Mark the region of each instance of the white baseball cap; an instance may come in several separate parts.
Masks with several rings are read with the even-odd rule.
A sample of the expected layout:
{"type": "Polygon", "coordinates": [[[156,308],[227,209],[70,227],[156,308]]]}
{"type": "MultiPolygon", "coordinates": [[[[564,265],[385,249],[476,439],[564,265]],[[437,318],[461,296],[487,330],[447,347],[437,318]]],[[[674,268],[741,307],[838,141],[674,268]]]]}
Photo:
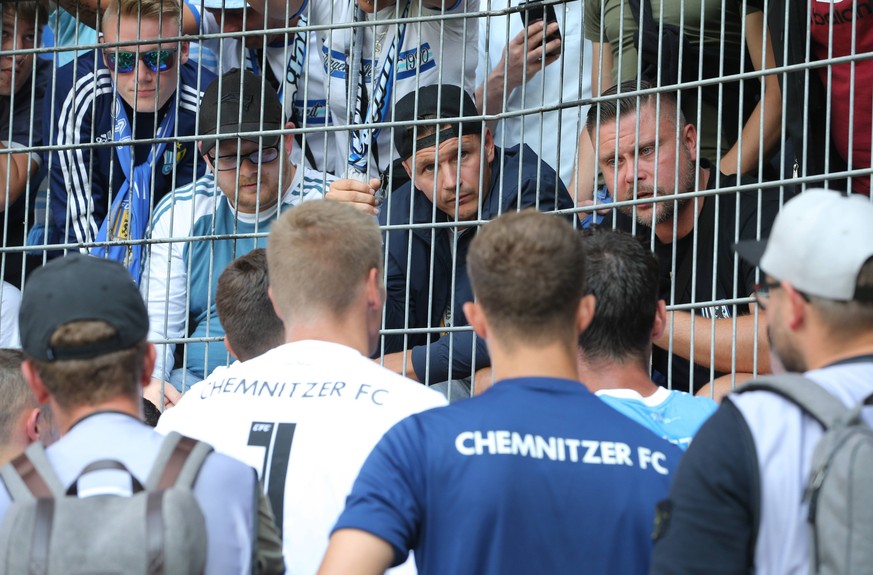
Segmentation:
{"type": "Polygon", "coordinates": [[[776,279],[786,281],[801,292],[828,299],[844,301],[856,300],[873,302],[873,289],[857,290],[857,278],[862,267],[873,255],[873,203],[869,198],[855,194],[850,197],[834,191],[818,189],[805,192],[787,202],[775,219],[769,239],[739,241],[734,250],[744,259],[760,267],[762,271],[776,279]]]}

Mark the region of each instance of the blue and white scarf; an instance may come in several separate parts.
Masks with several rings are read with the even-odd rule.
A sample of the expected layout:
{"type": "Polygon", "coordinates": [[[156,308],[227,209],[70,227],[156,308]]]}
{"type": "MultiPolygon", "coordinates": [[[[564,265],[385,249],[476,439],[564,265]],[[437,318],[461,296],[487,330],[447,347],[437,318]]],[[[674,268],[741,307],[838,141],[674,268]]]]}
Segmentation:
{"type": "MultiPolygon", "coordinates": [[[[406,29],[406,20],[411,2],[407,0],[402,17],[403,21],[397,24],[396,33],[383,63],[379,77],[376,83],[366,111],[362,109],[363,105],[362,95],[365,87],[365,81],[361,63],[362,59],[364,27],[356,27],[352,33],[352,61],[348,70],[347,81],[351,87],[354,80],[355,89],[349,96],[355,98],[351,123],[357,126],[364,124],[381,124],[388,116],[392,98],[394,74],[394,60],[403,43],[406,29]]],[[[381,130],[381,125],[374,128],[352,128],[349,143],[349,156],[348,160],[349,174],[353,171],[362,174],[368,174],[368,159],[370,147],[375,145],[381,130]]],[[[362,21],[366,18],[359,7],[356,11],[356,21],[362,21]]]]}
{"type": "MultiPolygon", "coordinates": [[[[91,249],[91,254],[113,260],[123,264],[129,271],[135,282],[139,283],[143,262],[143,243],[130,244],[125,242],[140,240],[145,237],[150,214],[152,172],[156,168],[155,161],[161,157],[166,146],[165,142],[153,144],[146,162],[136,166],[132,165],[133,152],[131,143],[117,146],[116,151],[125,179],[114,199],[97,235],[96,242],[120,242],[105,246],[98,246],[91,249]]],[[[117,112],[113,120],[113,142],[132,142],[132,128],[120,96],[116,94],[115,108],[117,112]]],[[[154,138],[166,138],[174,131],[177,109],[171,102],[154,138]]]]}
{"type": "MultiPolygon", "coordinates": [[[[284,97],[286,102],[291,102],[292,106],[299,88],[299,81],[302,75],[308,48],[308,40],[310,32],[299,31],[295,33],[290,50],[290,56],[287,64],[285,81],[280,89],[279,93],[280,101],[284,97]]],[[[299,17],[297,28],[304,27],[307,25],[307,20],[305,15],[299,17]]],[[[288,116],[296,119],[296,110],[290,109],[285,109],[288,116]]]]}

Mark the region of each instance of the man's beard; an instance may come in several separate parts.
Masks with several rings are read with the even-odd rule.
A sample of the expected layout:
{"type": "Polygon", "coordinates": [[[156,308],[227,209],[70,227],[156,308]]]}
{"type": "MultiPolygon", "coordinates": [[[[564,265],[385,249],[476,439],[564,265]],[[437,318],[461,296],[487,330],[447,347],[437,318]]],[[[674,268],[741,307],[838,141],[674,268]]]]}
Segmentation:
{"type": "MultiPolygon", "coordinates": [[[[687,198],[678,198],[675,200],[652,202],[652,211],[647,213],[639,210],[637,206],[623,206],[620,210],[628,216],[636,219],[639,224],[651,228],[668,221],[672,220],[675,213],[683,208],[690,200],[687,198]]],[[[655,193],[655,186],[644,186],[640,185],[638,188],[638,195],[654,197],[655,193]]],[[[669,194],[659,186],[657,189],[657,197],[663,197],[669,194]]],[[[683,193],[681,189],[679,193],[683,193]]],[[[672,189],[669,193],[672,194],[672,189]]]]}
{"type": "Polygon", "coordinates": [[[767,328],[767,335],[771,353],[777,357],[784,368],[787,372],[802,373],[807,371],[807,366],[802,353],[784,337],[774,337],[775,330],[772,324],[768,323],[767,328]]]}
{"type": "MultiPolygon", "coordinates": [[[[678,167],[678,186],[676,190],[677,199],[672,200],[652,202],[652,212],[644,213],[632,206],[623,206],[620,210],[626,215],[637,220],[639,224],[651,228],[672,220],[675,214],[689,203],[690,199],[680,197],[684,194],[695,190],[695,162],[691,158],[690,153],[684,145],[679,145],[680,160],[678,167]]],[[[661,198],[675,193],[673,189],[667,190],[659,186],[637,185],[637,197],[645,196],[661,198]]]]}

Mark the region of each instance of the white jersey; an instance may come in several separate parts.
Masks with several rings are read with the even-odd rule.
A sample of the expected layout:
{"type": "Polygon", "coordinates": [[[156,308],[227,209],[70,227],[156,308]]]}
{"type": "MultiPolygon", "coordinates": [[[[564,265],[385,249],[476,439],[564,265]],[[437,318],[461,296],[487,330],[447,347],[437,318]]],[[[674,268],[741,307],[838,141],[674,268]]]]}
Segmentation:
{"type": "Polygon", "coordinates": [[[208,442],[219,451],[240,459],[259,471],[283,534],[283,548],[288,573],[315,574],[327,547],[328,538],[364,460],[387,429],[408,415],[447,404],[441,394],[386,370],[353,349],[337,344],[311,340],[285,344],[254,359],[232,366],[192,388],[175,407],[164,414],[158,425],[159,432],[177,431],[208,442]]]}
{"type": "MultiPolygon", "coordinates": [[[[427,19],[407,23],[403,28],[403,38],[394,62],[394,83],[389,102],[395,102],[421,87],[440,83],[463,86],[470,94],[474,94],[478,56],[478,25],[464,18],[444,19],[427,19]]],[[[312,25],[333,24],[338,27],[321,32],[320,49],[327,81],[329,107],[334,125],[348,125],[348,112],[354,104],[348,101],[347,75],[352,34],[350,28],[338,25],[354,22],[356,6],[354,0],[310,0],[304,12],[312,25]]],[[[373,93],[400,25],[382,25],[379,21],[400,18],[406,6],[401,2],[366,16],[373,25],[364,27],[361,55],[361,68],[370,103],[374,100],[373,93]]],[[[377,136],[377,149],[371,150],[370,175],[377,178],[380,170],[385,170],[396,156],[390,129],[382,129],[377,136]]],[[[349,132],[336,131],[337,156],[335,173],[342,178],[344,162],[349,157],[349,132]]],[[[478,10],[478,0],[445,0],[445,14],[459,14],[478,10]]],[[[419,0],[409,0],[408,19],[442,15],[442,11],[425,7],[419,0]]],[[[392,121],[390,105],[381,121],[392,121]]]]}
{"type": "MultiPolygon", "coordinates": [[[[588,106],[574,106],[544,113],[537,112],[540,106],[551,107],[591,98],[591,42],[583,37],[583,0],[575,0],[553,5],[562,37],[562,53],[560,58],[535,75],[530,76],[527,82],[506,95],[504,112],[518,112],[522,110],[531,110],[529,114],[509,117],[498,122],[494,135],[495,144],[504,149],[525,142],[545,161],[557,171],[565,185],[569,186],[575,168],[578,139],[587,116],[588,106]]],[[[523,30],[523,22],[521,14],[512,14],[479,18],[480,34],[479,66],[477,70],[477,86],[481,84],[500,62],[508,42],[523,30]]],[[[520,4],[520,0],[481,0],[481,10],[497,11],[520,4]]]]}

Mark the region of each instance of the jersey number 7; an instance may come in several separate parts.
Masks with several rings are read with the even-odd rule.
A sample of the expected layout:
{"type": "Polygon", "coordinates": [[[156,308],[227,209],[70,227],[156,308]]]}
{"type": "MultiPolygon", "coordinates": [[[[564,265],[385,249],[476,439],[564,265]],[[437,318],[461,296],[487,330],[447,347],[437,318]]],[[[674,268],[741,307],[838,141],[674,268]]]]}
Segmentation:
{"type": "Polygon", "coordinates": [[[280,536],[283,530],[284,502],[284,490],[289,463],[291,447],[296,427],[294,423],[252,422],[247,445],[264,447],[264,458],[260,476],[265,485],[266,491],[271,504],[280,536]]]}

